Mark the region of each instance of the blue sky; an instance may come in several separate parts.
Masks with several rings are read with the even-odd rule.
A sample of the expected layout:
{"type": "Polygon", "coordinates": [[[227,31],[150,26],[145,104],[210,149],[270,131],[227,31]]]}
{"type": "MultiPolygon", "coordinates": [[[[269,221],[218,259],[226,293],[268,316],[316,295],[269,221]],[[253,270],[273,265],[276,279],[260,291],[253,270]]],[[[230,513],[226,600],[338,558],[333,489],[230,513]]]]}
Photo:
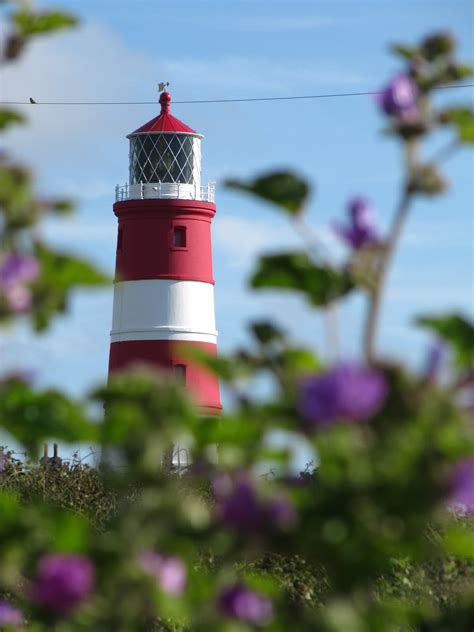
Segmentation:
{"type": "MultiPolygon", "coordinates": [[[[167,80],[175,100],[297,95],[374,90],[381,86],[397,68],[396,60],[387,53],[389,41],[414,42],[428,31],[448,29],[457,35],[461,57],[472,60],[473,3],[454,0],[317,2],[283,1],[233,1],[71,0],[58,3],[81,17],[81,26],[74,31],[34,44],[22,62],[1,74],[1,93],[4,100],[71,101],[154,101],[158,81],[167,80]]],[[[290,294],[250,293],[245,282],[258,253],[299,244],[288,223],[270,208],[219,187],[225,177],[243,177],[274,168],[292,167],[312,180],[315,191],[308,209],[308,220],[337,258],[345,256],[330,230],[330,222],[344,217],[346,201],[356,193],[372,198],[382,227],[387,227],[396,201],[401,161],[398,145],[380,134],[383,122],[371,97],[251,103],[173,105],[172,112],[203,135],[203,181],[218,181],[218,208],[213,234],[217,318],[220,349],[227,351],[247,340],[246,323],[252,318],[273,318],[302,342],[325,354],[322,315],[308,310],[304,301],[290,294]]],[[[73,218],[47,223],[42,232],[49,241],[89,257],[112,275],[115,255],[116,220],[112,212],[114,186],[127,180],[128,144],[125,135],[157,114],[159,106],[25,107],[30,125],[8,136],[10,149],[35,169],[41,191],[75,197],[78,211],[73,218]]],[[[466,149],[446,162],[445,173],[453,185],[447,194],[433,201],[416,202],[389,281],[380,339],[381,350],[415,364],[422,362],[429,338],[411,325],[417,313],[473,310],[473,158],[466,149]]],[[[57,319],[48,334],[34,337],[23,324],[1,333],[0,350],[5,365],[34,369],[39,383],[60,386],[78,395],[106,377],[112,308],[112,287],[95,292],[76,292],[69,314],[57,319]]],[[[339,312],[341,349],[344,356],[356,357],[364,304],[361,296],[353,296],[339,312]]],[[[472,102],[473,88],[439,94],[438,101],[472,102]]],[[[427,150],[427,156],[446,140],[440,135],[427,150]]]]}

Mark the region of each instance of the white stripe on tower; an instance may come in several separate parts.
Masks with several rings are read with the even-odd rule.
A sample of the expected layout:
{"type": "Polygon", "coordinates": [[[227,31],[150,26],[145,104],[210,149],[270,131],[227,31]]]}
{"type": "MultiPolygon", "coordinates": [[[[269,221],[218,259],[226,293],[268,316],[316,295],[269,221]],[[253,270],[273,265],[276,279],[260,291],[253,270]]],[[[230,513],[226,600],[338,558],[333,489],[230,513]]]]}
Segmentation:
{"type": "Polygon", "coordinates": [[[217,333],[215,324],[214,303],[214,286],[210,283],[164,279],[120,281],[115,284],[113,318],[111,337],[111,342],[118,342],[138,340],[181,340],[202,342],[216,344],[217,333]]]}

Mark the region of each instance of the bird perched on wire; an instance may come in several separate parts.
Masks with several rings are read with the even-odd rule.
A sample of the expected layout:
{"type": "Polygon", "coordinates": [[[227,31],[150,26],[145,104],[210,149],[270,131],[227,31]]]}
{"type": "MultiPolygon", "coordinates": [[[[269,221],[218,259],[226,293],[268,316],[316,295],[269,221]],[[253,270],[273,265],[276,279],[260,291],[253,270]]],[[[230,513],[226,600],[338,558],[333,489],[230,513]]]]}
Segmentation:
{"type": "Polygon", "coordinates": [[[31,97],[29,97],[29,100],[30,104],[37,104],[37,102],[31,97]]]}

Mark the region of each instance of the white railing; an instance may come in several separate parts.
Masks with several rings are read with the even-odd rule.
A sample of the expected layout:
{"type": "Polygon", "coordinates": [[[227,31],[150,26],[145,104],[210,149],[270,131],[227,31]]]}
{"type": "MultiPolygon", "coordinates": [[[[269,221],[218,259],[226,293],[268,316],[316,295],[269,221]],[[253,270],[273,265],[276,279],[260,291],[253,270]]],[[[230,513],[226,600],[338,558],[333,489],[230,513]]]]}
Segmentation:
{"type": "Polygon", "coordinates": [[[115,189],[115,200],[120,201],[136,199],[182,199],[201,200],[211,202],[215,202],[215,183],[211,182],[204,186],[190,184],[176,183],[148,183],[117,185],[115,189]]]}

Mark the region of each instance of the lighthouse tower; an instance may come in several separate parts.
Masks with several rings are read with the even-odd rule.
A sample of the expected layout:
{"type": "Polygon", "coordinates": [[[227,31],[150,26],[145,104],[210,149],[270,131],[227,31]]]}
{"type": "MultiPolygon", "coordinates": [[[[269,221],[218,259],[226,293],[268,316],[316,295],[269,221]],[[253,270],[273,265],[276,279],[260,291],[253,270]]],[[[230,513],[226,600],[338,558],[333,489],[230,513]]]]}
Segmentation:
{"type": "Polygon", "coordinates": [[[113,209],[118,219],[118,228],[114,298],[109,367],[109,375],[138,363],[174,372],[193,396],[200,410],[206,413],[218,413],[221,408],[218,378],[188,359],[184,348],[194,347],[216,354],[216,336],[211,244],[211,222],[216,212],[214,184],[201,185],[201,136],[170,113],[171,94],[164,92],[160,95],[161,113],[127,136],[130,141],[129,183],[116,189],[116,200],[113,209]]]}

